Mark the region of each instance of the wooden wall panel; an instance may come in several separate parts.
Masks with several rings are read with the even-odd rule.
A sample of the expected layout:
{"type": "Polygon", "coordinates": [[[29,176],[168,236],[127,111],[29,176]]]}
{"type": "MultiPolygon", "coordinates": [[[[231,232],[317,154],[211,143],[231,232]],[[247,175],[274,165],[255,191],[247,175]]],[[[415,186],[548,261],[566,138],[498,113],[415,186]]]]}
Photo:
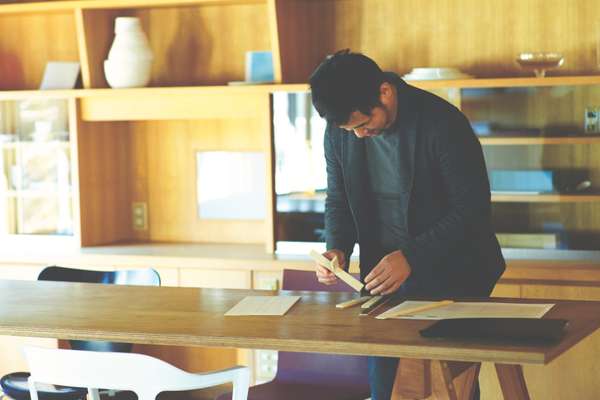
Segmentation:
{"type": "Polygon", "coordinates": [[[47,61],[79,61],[74,13],[70,12],[52,12],[45,14],[28,14],[0,15],[0,90],[37,89],[41,83],[47,61]]]}
{"type": "Polygon", "coordinates": [[[199,219],[198,214],[196,187],[196,152],[201,151],[243,151],[260,152],[265,151],[264,137],[269,134],[261,120],[247,119],[136,122],[131,124],[132,161],[133,171],[131,171],[133,197],[138,201],[148,201],[149,229],[147,233],[135,231],[133,237],[136,239],[158,241],[264,243],[266,239],[267,226],[265,220],[213,220],[199,219]]]}
{"type": "Polygon", "coordinates": [[[484,2],[476,0],[430,0],[425,4],[419,0],[278,0],[278,24],[280,39],[283,78],[285,82],[305,82],[309,74],[325,55],[344,48],[364,52],[373,58],[385,69],[405,73],[414,67],[458,67],[469,73],[483,77],[530,75],[520,69],[514,60],[518,53],[529,51],[558,51],[565,55],[565,65],[554,74],[574,74],[591,73],[597,70],[595,53],[597,13],[597,2],[593,0],[507,0],[499,2],[484,2]]]}
{"type": "Polygon", "coordinates": [[[81,121],[78,127],[80,208],[81,220],[81,242],[83,246],[88,246],[112,243],[120,241],[130,240],[132,236],[131,221],[130,186],[131,178],[127,169],[130,146],[127,127],[127,123],[119,122],[103,122],[87,123],[81,121]]]}
{"type": "Polygon", "coordinates": [[[190,86],[224,84],[230,81],[244,80],[245,62],[245,51],[271,50],[271,38],[269,28],[267,4],[262,4],[233,4],[205,5],[186,7],[167,7],[114,10],[84,10],[84,18],[86,25],[86,44],[89,54],[92,87],[107,87],[104,77],[102,63],[107,57],[114,35],[114,17],[119,16],[135,16],[140,18],[154,54],[154,61],[150,86],[190,86]]]}
{"type": "Polygon", "coordinates": [[[258,114],[256,118],[243,117],[228,119],[166,120],[115,122],[81,121],[79,125],[80,178],[82,229],[82,242],[89,245],[120,241],[260,243],[273,247],[273,235],[272,162],[273,143],[271,139],[269,95],[263,94],[244,98],[258,114]],[[239,220],[201,219],[198,215],[197,197],[196,154],[200,151],[262,152],[265,156],[264,171],[267,183],[265,190],[266,215],[263,220],[239,220]],[[133,230],[131,226],[131,207],[133,202],[146,202],[148,213],[148,230],[133,230]]]}

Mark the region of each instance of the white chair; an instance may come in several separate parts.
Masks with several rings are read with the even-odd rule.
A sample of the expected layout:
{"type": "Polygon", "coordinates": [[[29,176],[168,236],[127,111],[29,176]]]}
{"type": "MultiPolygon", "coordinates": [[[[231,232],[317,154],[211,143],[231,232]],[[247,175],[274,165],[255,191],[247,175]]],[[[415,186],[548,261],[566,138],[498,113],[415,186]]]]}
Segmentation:
{"type": "Polygon", "coordinates": [[[249,368],[239,366],[224,370],[205,373],[188,373],[158,359],[140,354],[56,349],[33,347],[25,347],[24,351],[31,373],[29,384],[31,399],[38,400],[36,385],[52,384],[87,388],[91,400],[100,400],[98,388],[134,391],[140,400],[155,400],[159,393],[165,391],[179,391],[200,389],[229,382],[233,383],[233,400],[247,400],[249,381],[249,368]]]}

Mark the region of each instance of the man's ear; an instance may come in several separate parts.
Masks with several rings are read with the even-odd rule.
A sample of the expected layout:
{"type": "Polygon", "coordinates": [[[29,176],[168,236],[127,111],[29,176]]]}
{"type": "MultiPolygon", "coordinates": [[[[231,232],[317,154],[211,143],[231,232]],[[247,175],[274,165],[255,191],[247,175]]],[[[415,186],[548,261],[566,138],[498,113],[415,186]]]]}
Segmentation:
{"type": "Polygon", "coordinates": [[[388,82],[383,82],[380,86],[380,100],[382,104],[385,104],[390,101],[390,100],[393,96],[393,90],[391,84],[388,82]]]}

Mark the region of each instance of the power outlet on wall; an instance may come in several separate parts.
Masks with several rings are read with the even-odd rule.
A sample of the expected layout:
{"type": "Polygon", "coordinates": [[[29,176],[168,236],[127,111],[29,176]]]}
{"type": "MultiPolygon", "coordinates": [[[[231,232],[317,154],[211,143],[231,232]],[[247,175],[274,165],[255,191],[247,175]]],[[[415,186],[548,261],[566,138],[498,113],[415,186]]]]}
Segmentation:
{"type": "Polygon", "coordinates": [[[585,109],[584,128],[584,132],[587,134],[596,134],[600,133],[600,107],[589,107],[585,109]]]}
{"type": "Polygon", "coordinates": [[[255,384],[259,384],[267,382],[273,380],[276,374],[277,370],[277,366],[278,352],[271,350],[255,350],[255,384]]]}
{"type": "Polygon", "coordinates": [[[147,203],[143,202],[132,202],[132,226],[134,230],[147,230],[148,226],[147,203]]]}

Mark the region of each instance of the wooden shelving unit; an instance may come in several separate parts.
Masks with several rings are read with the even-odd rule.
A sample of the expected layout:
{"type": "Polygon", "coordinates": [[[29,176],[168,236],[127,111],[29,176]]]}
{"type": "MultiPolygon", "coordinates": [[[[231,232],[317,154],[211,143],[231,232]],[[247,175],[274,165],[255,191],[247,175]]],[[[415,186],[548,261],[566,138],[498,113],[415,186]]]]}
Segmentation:
{"type": "MultiPolygon", "coordinates": [[[[0,64],[0,100],[69,98],[76,133],[72,138],[77,216],[81,221],[80,243],[84,246],[108,244],[124,241],[161,242],[223,242],[264,244],[268,252],[274,249],[273,149],[270,93],[308,91],[307,77],[325,55],[343,47],[367,53],[385,69],[405,73],[417,65],[450,65],[452,60],[461,60],[461,69],[480,78],[462,80],[410,81],[412,85],[444,95],[460,107],[462,89],[583,87],[600,84],[600,75],[595,75],[595,61],[571,51],[572,38],[591,37],[593,0],[579,0],[569,7],[576,17],[547,38],[570,62],[545,78],[530,77],[512,61],[523,43],[544,48],[545,43],[529,36],[502,43],[495,39],[503,33],[501,27],[491,26],[478,16],[481,7],[476,0],[465,0],[454,5],[455,11],[441,10],[440,18],[432,19],[427,7],[407,14],[399,2],[370,2],[367,8],[364,0],[335,1],[271,0],[99,0],[91,1],[54,1],[0,5],[0,47],[11,63],[0,64]],[[208,221],[197,218],[195,198],[195,152],[208,150],[258,152],[265,154],[267,217],[261,221],[208,221]],[[105,83],[102,65],[113,38],[114,19],[118,16],[139,16],[155,56],[151,87],[113,90],[105,83]],[[80,61],[83,88],[74,90],[36,91],[47,61],[80,61]],[[244,52],[254,50],[271,50],[274,58],[275,83],[270,85],[228,86],[226,82],[244,80],[244,52]],[[147,232],[131,229],[130,202],[147,202],[150,222],[147,232]],[[454,33],[458,14],[473,19],[473,24],[454,33]],[[401,58],[396,37],[404,37],[410,43],[427,43],[427,46],[403,47],[401,58]],[[390,31],[391,20],[405,27],[390,31]]],[[[483,146],[540,145],[594,145],[600,138],[591,137],[481,138],[483,146]]],[[[595,196],[540,196],[533,201],[529,196],[493,196],[496,202],[596,202],[595,196]]],[[[534,14],[523,4],[493,5],[494,15],[529,15],[526,23],[546,24],[546,13],[534,14]]]]}
{"type": "Polygon", "coordinates": [[[583,194],[577,195],[555,194],[500,194],[494,193],[492,196],[492,202],[509,202],[532,203],[579,203],[596,202],[600,201],[600,195],[583,194]]]}
{"type": "Polygon", "coordinates": [[[586,144],[596,144],[600,143],[600,136],[595,136],[591,135],[589,136],[580,136],[576,137],[572,136],[562,137],[483,137],[479,136],[479,140],[482,145],[494,146],[505,145],[566,145],[573,144],[577,145],[586,144]]]}
{"type": "MultiPolygon", "coordinates": [[[[149,265],[170,266],[160,273],[175,285],[249,287],[256,278],[250,270],[265,263],[235,249],[219,249],[215,257],[170,257],[182,250],[166,249],[161,257],[132,256],[121,243],[140,243],[152,253],[156,244],[166,242],[187,249],[189,241],[199,246],[230,243],[236,246],[251,246],[258,254],[263,249],[271,269],[279,271],[286,262],[271,265],[269,252],[274,251],[274,191],[272,177],[274,154],[272,139],[271,92],[306,92],[308,75],[325,56],[345,47],[368,54],[386,70],[404,74],[417,66],[449,66],[458,68],[479,78],[447,81],[410,81],[413,85],[445,96],[460,108],[462,89],[533,88],[550,91],[563,86],[583,88],[600,84],[600,75],[591,50],[596,42],[597,0],[578,0],[561,3],[560,13],[549,12],[546,2],[509,0],[500,2],[469,0],[416,4],[405,0],[92,0],[0,4],[0,100],[68,99],[70,106],[75,230],[78,252],[89,253],[87,246],[111,245],[105,253],[119,256],[105,258],[92,254],[79,258],[42,257],[35,251],[23,263],[45,263],[48,259],[107,268],[149,265]],[[262,220],[204,220],[197,217],[195,155],[199,151],[259,152],[265,155],[267,217],[262,220]],[[156,58],[150,88],[109,90],[101,68],[112,41],[114,18],[118,16],[139,16],[156,58]],[[229,87],[226,82],[244,80],[244,52],[270,49],[274,60],[275,85],[229,87]],[[45,67],[48,61],[79,61],[82,72],[82,88],[73,90],[37,91],[45,67]],[[535,78],[515,65],[515,55],[531,48],[563,52],[566,63],[559,69],[548,72],[547,78],[535,78]],[[149,230],[136,232],[131,225],[131,202],[148,203],[149,230]],[[220,260],[220,254],[242,254],[233,264],[220,260]]],[[[481,138],[482,144],[501,151],[510,146],[526,153],[531,148],[544,148],[543,158],[558,166],[589,166],[598,171],[597,137],[481,138]]],[[[600,195],[492,196],[495,203],[526,203],[523,207],[536,207],[538,202],[560,208],[579,229],[600,225],[596,204],[600,195]]],[[[227,356],[170,348],[162,354],[168,361],[185,360],[202,369],[217,369],[240,355],[234,349],[227,356]]],[[[532,386],[532,397],[594,398],[593,388],[584,393],[565,393],[567,379],[561,375],[532,386]]],[[[562,110],[567,120],[578,121],[584,115],[575,109],[562,110]]],[[[16,265],[26,251],[16,252],[4,262],[16,265]]],[[[584,96],[572,100],[578,107],[594,100],[584,96]]],[[[595,378],[575,368],[566,368],[591,381],[595,378]]],[[[49,237],[44,240],[52,244],[56,238],[49,237]]]]}

